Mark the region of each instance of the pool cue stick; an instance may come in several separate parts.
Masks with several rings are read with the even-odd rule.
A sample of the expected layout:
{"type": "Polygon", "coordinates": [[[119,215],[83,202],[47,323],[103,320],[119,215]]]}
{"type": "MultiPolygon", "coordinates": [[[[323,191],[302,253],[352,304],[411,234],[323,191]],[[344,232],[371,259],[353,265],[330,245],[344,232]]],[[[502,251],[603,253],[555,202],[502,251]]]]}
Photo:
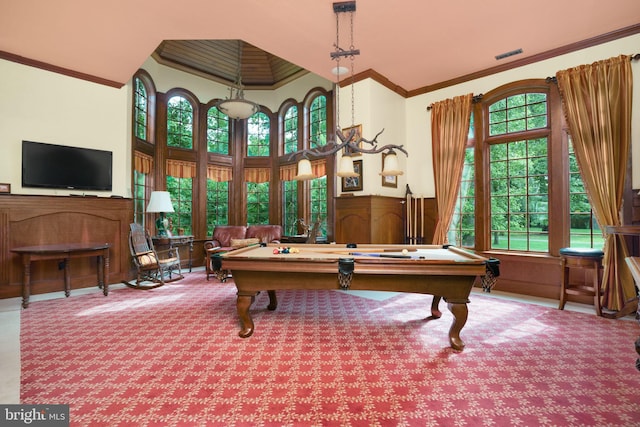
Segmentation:
{"type": "Polygon", "coordinates": [[[355,252],[362,253],[374,253],[397,252],[401,252],[404,248],[409,252],[417,252],[417,249],[413,248],[399,247],[392,248],[377,249],[357,248],[350,248],[338,250],[324,251],[316,251],[309,249],[305,249],[300,252],[309,252],[323,254],[339,254],[346,255],[351,254],[355,252]],[[356,249],[356,251],[353,250],[356,249]]]}
{"type": "Polygon", "coordinates": [[[410,189],[409,184],[406,184],[405,197],[406,210],[405,233],[405,237],[404,242],[410,244],[411,242],[411,199],[412,193],[410,189]]]}
{"type": "Polygon", "coordinates": [[[355,256],[367,256],[371,257],[388,258],[395,258],[408,259],[413,258],[409,255],[392,254],[376,253],[357,252],[353,252],[349,254],[355,256]]]}
{"type": "Polygon", "coordinates": [[[416,196],[416,205],[414,209],[413,210],[413,218],[416,225],[415,226],[415,230],[413,230],[413,242],[414,246],[417,243],[418,239],[418,199],[416,196]]]}
{"type": "Polygon", "coordinates": [[[422,196],[421,199],[421,236],[420,243],[424,243],[424,196],[422,196]]]}
{"type": "Polygon", "coordinates": [[[407,226],[408,226],[407,230],[407,234],[409,241],[410,244],[411,242],[411,195],[407,194],[407,226]]]}

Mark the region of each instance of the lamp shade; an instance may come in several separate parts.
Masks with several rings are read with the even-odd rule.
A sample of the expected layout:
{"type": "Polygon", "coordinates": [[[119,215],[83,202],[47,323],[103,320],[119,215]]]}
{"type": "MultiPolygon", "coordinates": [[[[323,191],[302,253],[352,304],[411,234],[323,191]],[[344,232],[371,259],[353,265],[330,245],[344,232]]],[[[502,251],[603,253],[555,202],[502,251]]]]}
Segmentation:
{"type": "Polygon", "coordinates": [[[147,213],[159,213],[174,212],[174,209],[171,200],[169,192],[165,191],[152,191],[147,209],[147,213]]]}
{"type": "Polygon", "coordinates": [[[391,151],[385,156],[383,166],[383,170],[380,175],[385,176],[396,176],[404,174],[399,168],[397,156],[394,151],[391,151]]]}
{"type": "Polygon", "coordinates": [[[311,162],[307,158],[303,158],[299,160],[297,168],[298,174],[294,178],[294,180],[306,180],[315,179],[316,177],[312,172],[311,162]]]}
{"type": "Polygon", "coordinates": [[[338,170],[337,175],[341,177],[357,177],[360,175],[354,170],[353,157],[345,155],[340,159],[340,165],[338,170]]]}
{"type": "Polygon", "coordinates": [[[220,111],[228,116],[233,119],[246,119],[256,113],[259,109],[258,105],[250,101],[238,97],[238,98],[229,99],[219,102],[216,106],[220,111]]]}

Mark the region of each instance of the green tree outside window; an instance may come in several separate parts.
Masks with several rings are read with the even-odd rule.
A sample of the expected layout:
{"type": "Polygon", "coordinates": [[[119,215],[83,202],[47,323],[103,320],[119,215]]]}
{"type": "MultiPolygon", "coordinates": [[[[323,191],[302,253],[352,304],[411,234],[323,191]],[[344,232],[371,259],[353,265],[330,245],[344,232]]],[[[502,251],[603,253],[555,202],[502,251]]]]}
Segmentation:
{"type": "Polygon", "coordinates": [[[173,96],[168,100],[167,117],[167,146],[188,149],[193,149],[193,108],[189,101],[185,98],[180,96],[173,96]]]}

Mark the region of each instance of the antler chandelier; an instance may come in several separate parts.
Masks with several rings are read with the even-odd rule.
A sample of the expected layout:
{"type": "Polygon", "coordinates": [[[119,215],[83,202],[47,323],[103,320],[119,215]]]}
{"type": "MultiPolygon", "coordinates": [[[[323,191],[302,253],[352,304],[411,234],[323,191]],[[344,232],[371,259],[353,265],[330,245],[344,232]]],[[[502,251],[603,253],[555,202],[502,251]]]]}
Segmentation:
{"type": "Polygon", "coordinates": [[[333,3],[333,9],[336,16],[336,35],[335,50],[329,54],[338,63],[334,70],[337,78],[335,87],[337,100],[336,115],[336,129],[335,134],[337,139],[328,141],[326,145],[317,148],[300,150],[289,155],[289,160],[298,159],[298,173],[295,180],[305,180],[317,178],[313,175],[309,158],[318,158],[332,156],[343,149],[343,153],[337,175],[343,177],[358,176],[353,167],[353,155],[386,153],[383,167],[382,176],[395,176],[404,174],[399,170],[397,156],[395,150],[400,151],[408,156],[408,152],[400,145],[390,144],[379,147],[377,139],[383,132],[383,128],[372,140],[364,139],[354,124],[354,58],[361,53],[359,49],[355,49],[353,43],[353,16],[357,6],[355,1],[344,2],[333,3]],[[350,62],[351,86],[352,125],[346,136],[340,127],[339,100],[339,77],[343,72],[344,68],[339,65],[342,58],[348,58],[350,62]],[[339,17],[341,13],[350,13],[350,33],[351,37],[349,50],[342,49],[339,45],[339,17]]]}

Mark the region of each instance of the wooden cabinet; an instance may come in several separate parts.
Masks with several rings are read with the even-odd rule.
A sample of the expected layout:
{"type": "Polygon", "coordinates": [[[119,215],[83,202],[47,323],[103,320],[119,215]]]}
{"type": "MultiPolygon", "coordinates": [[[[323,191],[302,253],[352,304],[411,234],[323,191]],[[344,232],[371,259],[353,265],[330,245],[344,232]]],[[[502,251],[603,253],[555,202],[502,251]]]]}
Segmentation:
{"type": "MultiPolygon", "coordinates": [[[[335,239],[337,243],[401,244],[407,242],[406,219],[406,208],[405,199],[401,198],[370,195],[371,196],[346,196],[336,197],[335,224],[335,239]]],[[[418,217],[424,215],[424,234],[422,242],[428,244],[432,242],[437,214],[435,198],[425,198],[419,205],[418,217]],[[419,211],[424,208],[424,214],[419,211]]]]}
{"type": "Polygon", "coordinates": [[[380,196],[344,196],[336,198],[336,227],[335,238],[337,243],[362,243],[389,244],[402,243],[404,239],[404,206],[402,198],[396,198],[380,196]]]}

